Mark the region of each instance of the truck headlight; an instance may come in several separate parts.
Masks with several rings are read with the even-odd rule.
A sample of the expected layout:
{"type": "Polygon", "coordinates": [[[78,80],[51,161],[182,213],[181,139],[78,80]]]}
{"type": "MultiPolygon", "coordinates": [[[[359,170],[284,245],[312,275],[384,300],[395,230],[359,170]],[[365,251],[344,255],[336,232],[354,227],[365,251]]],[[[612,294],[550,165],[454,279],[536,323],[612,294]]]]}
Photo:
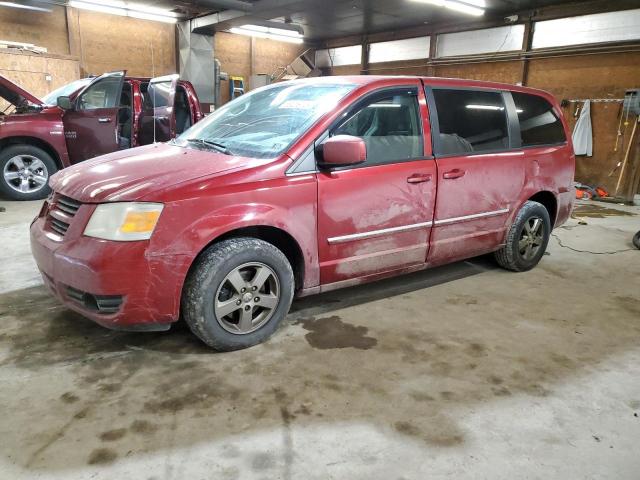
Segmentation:
{"type": "Polygon", "coordinates": [[[151,237],[163,209],[163,204],[155,203],[129,202],[109,203],[98,205],[91,217],[84,231],[85,236],[117,241],[129,241],[146,240],[151,237]]]}

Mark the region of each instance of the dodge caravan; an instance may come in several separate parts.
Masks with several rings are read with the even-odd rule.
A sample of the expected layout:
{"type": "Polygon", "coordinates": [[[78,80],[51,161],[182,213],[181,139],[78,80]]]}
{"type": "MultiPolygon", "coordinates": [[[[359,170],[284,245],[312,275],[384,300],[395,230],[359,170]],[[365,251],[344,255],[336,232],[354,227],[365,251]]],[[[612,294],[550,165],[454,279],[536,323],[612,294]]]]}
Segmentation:
{"type": "Polygon", "coordinates": [[[492,252],[500,266],[516,272],[530,270],[542,259],[552,229],[564,223],[572,211],[575,160],[565,120],[555,99],[543,91],[503,84],[435,78],[357,76],[316,78],[280,83],[257,89],[231,102],[171,141],[110,154],[65,169],[51,178],[52,193],[31,226],[31,248],[46,285],[66,306],[106,327],[123,330],[165,330],[181,317],[204,343],[220,351],[249,347],[268,338],[287,314],[294,296],[303,296],[410,272],[492,252]]]}

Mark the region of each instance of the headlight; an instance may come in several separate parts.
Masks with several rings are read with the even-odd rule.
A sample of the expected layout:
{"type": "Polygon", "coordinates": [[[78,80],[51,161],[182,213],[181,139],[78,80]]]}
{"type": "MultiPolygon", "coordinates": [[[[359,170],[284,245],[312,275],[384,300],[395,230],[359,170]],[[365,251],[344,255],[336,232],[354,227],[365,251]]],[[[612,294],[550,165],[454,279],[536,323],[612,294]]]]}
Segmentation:
{"type": "Polygon", "coordinates": [[[150,239],[163,209],[163,204],[153,203],[143,203],[129,202],[127,203],[110,203],[98,205],[91,217],[84,231],[84,235],[102,239],[118,241],[133,241],[150,239]]]}

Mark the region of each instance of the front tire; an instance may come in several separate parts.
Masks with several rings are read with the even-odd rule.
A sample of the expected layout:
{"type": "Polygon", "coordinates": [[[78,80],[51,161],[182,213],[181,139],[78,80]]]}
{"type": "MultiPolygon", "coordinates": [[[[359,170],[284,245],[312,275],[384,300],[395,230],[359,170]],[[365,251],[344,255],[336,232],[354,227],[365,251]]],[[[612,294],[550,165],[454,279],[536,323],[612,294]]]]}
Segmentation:
{"type": "Polygon", "coordinates": [[[0,151],[0,193],[12,200],[36,200],[46,198],[50,192],[49,179],[58,169],[54,160],[46,151],[31,145],[12,145],[0,151]]]}
{"type": "Polygon", "coordinates": [[[199,256],[185,283],[182,301],[182,314],[193,333],[209,346],[219,351],[228,351],[246,348],[262,342],[274,333],[289,310],[294,295],[294,278],[292,268],[285,255],[274,246],[261,240],[250,238],[232,238],[212,245],[199,256]]]}
{"type": "Polygon", "coordinates": [[[505,245],[494,254],[498,264],[504,268],[512,271],[521,272],[530,270],[538,264],[546,249],[551,232],[551,224],[549,214],[545,207],[540,203],[528,200],[519,211],[507,235],[505,245]]]}

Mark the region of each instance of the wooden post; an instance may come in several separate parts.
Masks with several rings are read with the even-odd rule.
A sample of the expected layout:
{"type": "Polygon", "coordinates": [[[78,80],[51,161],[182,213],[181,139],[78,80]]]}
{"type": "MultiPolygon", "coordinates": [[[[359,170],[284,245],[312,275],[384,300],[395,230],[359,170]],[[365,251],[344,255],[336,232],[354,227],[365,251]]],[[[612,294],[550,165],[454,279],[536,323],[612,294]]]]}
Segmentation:
{"type": "MultiPolygon", "coordinates": [[[[629,161],[629,172],[627,184],[627,187],[623,195],[624,200],[627,202],[633,202],[635,195],[640,192],[640,136],[637,136],[630,147],[631,151],[629,161]]],[[[639,117],[636,122],[636,127],[640,119],[639,117]]]]}
{"type": "Polygon", "coordinates": [[[72,7],[64,6],[65,10],[66,18],[67,35],[69,54],[70,55],[78,58],[79,62],[79,72],[81,78],[87,75],[84,69],[83,55],[80,28],[80,15],[78,10],[72,7]]]}
{"type": "Polygon", "coordinates": [[[361,54],[361,66],[360,75],[369,75],[369,57],[370,45],[366,35],[362,37],[361,47],[362,45],[361,54]]]}
{"type": "Polygon", "coordinates": [[[431,63],[436,60],[437,54],[437,44],[438,36],[435,32],[430,35],[430,40],[429,57],[427,60],[427,76],[431,77],[436,76],[436,67],[431,63]]]}
{"type": "Polygon", "coordinates": [[[523,56],[521,68],[521,85],[526,86],[528,82],[529,66],[530,61],[526,55],[531,50],[534,28],[533,23],[530,18],[525,24],[525,28],[523,38],[522,50],[523,56]]]}

